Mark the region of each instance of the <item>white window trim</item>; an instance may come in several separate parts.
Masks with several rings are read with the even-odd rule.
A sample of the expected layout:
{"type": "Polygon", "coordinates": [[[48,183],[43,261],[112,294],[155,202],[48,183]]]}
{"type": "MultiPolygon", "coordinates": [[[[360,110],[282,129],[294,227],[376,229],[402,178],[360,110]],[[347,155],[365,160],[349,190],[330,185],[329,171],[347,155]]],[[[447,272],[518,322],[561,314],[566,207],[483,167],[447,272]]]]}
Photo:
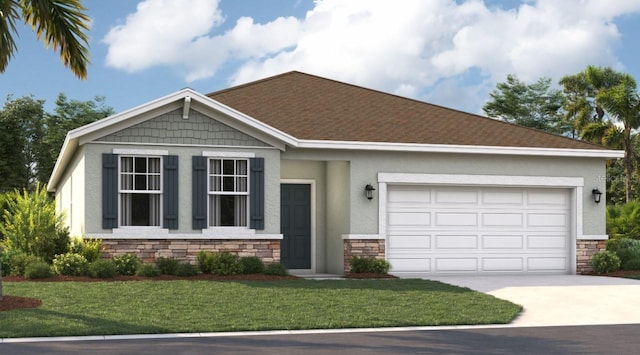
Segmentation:
{"type": "Polygon", "coordinates": [[[252,152],[230,152],[208,151],[203,151],[201,155],[205,157],[220,158],[254,158],[256,153],[252,152]]]}
{"type": "Polygon", "coordinates": [[[160,150],[138,149],[124,149],[114,148],[112,152],[114,153],[112,154],[123,155],[127,155],[150,156],[164,156],[169,155],[169,151],[167,150],[160,150]]]}
{"type": "Polygon", "coordinates": [[[206,230],[211,230],[219,234],[233,232],[237,233],[240,231],[252,231],[250,228],[250,203],[251,199],[250,196],[251,192],[250,189],[251,183],[250,179],[251,163],[249,159],[251,157],[235,155],[237,154],[244,155],[253,154],[254,157],[256,155],[252,153],[228,153],[220,152],[223,156],[213,155],[205,155],[205,153],[209,153],[213,154],[217,152],[203,152],[203,156],[207,157],[207,226],[206,230]],[[210,162],[212,159],[231,160],[245,160],[247,167],[247,191],[239,193],[234,191],[233,193],[223,192],[216,192],[212,193],[210,189],[210,162]],[[209,198],[212,195],[228,195],[237,196],[241,195],[246,196],[246,217],[245,226],[229,226],[225,227],[221,226],[211,226],[209,218],[211,214],[210,207],[211,209],[209,198]]]}
{"type": "MultiPolygon", "coordinates": [[[[149,155],[127,154],[122,153],[118,155],[118,228],[112,229],[115,230],[122,228],[127,229],[130,234],[132,228],[143,230],[155,230],[162,229],[163,219],[164,213],[163,209],[164,201],[164,176],[163,171],[164,157],[161,155],[158,156],[154,155],[149,155]],[[122,184],[121,172],[121,158],[127,156],[151,158],[160,158],[160,192],[152,191],[146,191],[142,193],[156,194],[160,194],[159,213],[159,226],[126,226],[122,225],[122,202],[121,193],[138,193],[127,190],[123,192],[121,184],[122,184]]],[[[163,155],[168,155],[168,151],[167,153],[163,155]]],[[[118,149],[114,149],[115,152],[118,149]]]]}

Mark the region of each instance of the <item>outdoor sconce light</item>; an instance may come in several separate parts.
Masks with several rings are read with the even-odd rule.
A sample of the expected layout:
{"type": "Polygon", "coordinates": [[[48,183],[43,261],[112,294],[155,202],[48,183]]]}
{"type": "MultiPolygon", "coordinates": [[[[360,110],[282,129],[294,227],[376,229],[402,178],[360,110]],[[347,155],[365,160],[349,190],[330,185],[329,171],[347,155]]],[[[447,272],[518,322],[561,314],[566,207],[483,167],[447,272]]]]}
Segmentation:
{"type": "Polygon", "coordinates": [[[596,188],[592,190],[592,195],[593,193],[595,203],[600,203],[601,199],[601,197],[603,193],[596,188]]]}
{"type": "Polygon", "coordinates": [[[375,190],[375,189],[371,184],[367,184],[365,187],[365,194],[368,200],[372,200],[373,198],[373,193],[375,190]]]}

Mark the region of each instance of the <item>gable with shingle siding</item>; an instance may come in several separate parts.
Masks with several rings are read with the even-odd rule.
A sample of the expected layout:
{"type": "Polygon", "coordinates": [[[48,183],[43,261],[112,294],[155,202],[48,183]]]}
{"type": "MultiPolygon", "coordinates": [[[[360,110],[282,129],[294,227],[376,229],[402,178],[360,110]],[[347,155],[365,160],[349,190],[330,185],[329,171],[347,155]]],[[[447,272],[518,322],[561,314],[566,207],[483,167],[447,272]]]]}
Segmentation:
{"type": "Polygon", "coordinates": [[[178,109],[106,136],[96,140],[107,142],[132,143],[173,144],[190,145],[209,145],[232,146],[265,147],[269,145],[233,128],[194,110],[190,112],[189,119],[182,119],[182,110],[178,109]]]}

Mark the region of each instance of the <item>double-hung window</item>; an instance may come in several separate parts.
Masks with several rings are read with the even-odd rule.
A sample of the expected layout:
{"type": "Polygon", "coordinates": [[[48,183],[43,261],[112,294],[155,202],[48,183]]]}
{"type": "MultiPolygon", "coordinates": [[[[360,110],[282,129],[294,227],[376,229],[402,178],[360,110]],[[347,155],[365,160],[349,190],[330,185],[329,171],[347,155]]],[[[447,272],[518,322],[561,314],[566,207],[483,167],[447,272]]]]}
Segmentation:
{"type": "Polygon", "coordinates": [[[249,193],[248,188],[249,184],[248,165],[248,159],[214,158],[208,159],[208,223],[210,227],[246,227],[248,222],[248,197],[249,193]]]}
{"type": "Polygon", "coordinates": [[[120,181],[119,188],[120,222],[120,226],[161,226],[162,216],[161,209],[162,187],[161,174],[162,158],[153,156],[119,156],[119,173],[120,181]]]}

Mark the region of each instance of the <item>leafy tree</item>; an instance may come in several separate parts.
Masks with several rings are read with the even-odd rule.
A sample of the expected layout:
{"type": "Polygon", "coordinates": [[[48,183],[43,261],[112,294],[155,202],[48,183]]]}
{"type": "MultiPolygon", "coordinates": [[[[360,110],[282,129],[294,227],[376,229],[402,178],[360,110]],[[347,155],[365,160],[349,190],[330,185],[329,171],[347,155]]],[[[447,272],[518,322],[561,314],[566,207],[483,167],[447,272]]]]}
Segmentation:
{"type": "Polygon", "coordinates": [[[490,93],[491,99],[483,108],[484,112],[490,117],[499,118],[511,123],[559,134],[565,133],[571,129],[563,121],[561,111],[564,102],[564,98],[561,91],[550,88],[551,78],[541,78],[533,84],[527,84],[521,81],[514,75],[508,75],[506,82],[498,83],[495,89],[490,93]]]}
{"type": "Polygon", "coordinates": [[[17,188],[21,189],[29,186],[34,177],[34,166],[35,156],[34,143],[41,140],[43,133],[42,123],[44,114],[44,100],[36,100],[29,96],[13,99],[9,96],[0,113],[0,192],[11,191],[17,188]]]}
{"type": "Polygon", "coordinates": [[[34,149],[39,153],[34,156],[34,162],[37,167],[37,180],[42,183],[46,183],[50,176],[68,131],[93,122],[113,114],[114,110],[105,104],[105,98],[98,96],[88,101],[68,100],[65,94],[60,93],[56,101],[56,106],[53,113],[45,115],[44,126],[45,128],[43,138],[36,143],[34,149]]]}
{"type": "Polygon", "coordinates": [[[622,148],[625,152],[623,160],[625,176],[625,202],[631,201],[632,184],[632,175],[634,170],[635,150],[633,142],[633,131],[640,126],[640,100],[635,79],[629,74],[618,72],[608,68],[589,66],[583,72],[562,78],[560,82],[565,87],[565,91],[569,96],[566,107],[567,115],[574,121],[575,127],[581,130],[581,134],[584,139],[618,149],[622,148]]]}
{"type": "Polygon", "coordinates": [[[18,36],[16,26],[16,22],[22,19],[26,25],[30,26],[35,33],[38,40],[42,40],[46,48],[52,47],[54,51],[60,50],[60,58],[64,65],[70,69],[74,75],[81,79],[85,79],[87,75],[87,66],[89,62],[88,37],[85,32],[89,30],[91,21],[84,8],[81,0],[5,0],[0,2],[0,73],[5,71],[11,58],[17,50],[14,38],[18,36]]]}

